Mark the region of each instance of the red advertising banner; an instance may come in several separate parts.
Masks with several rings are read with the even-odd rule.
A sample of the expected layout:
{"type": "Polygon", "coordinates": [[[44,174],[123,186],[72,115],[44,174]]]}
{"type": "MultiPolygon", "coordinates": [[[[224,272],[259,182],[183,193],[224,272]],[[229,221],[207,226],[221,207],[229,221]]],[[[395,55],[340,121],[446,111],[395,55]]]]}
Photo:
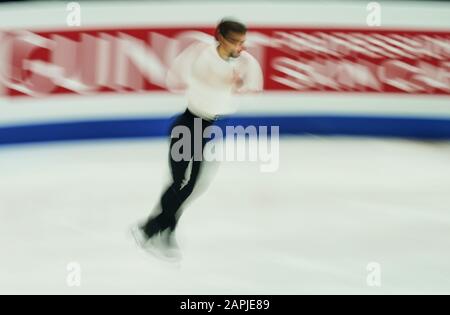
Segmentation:
{"type": "MultiPolygon", "coordinates": [[[[391,30],[381,29],[351,29],[254,27],[248,32],[246,49],[257,58],[264,72],[264,91],[315,92],[341,92],[434,94],[450,95],[450,31],[391,30]]],[[[10,96],[43,96],[55,94],[92,94],[104,92],[114,92],[165,91],[165,75],[172,60],[185,48],[196,41],[212,41],[213,28],[187,28],[89,29],[37,31],[0,31],[0,93],[10,96]]]]}

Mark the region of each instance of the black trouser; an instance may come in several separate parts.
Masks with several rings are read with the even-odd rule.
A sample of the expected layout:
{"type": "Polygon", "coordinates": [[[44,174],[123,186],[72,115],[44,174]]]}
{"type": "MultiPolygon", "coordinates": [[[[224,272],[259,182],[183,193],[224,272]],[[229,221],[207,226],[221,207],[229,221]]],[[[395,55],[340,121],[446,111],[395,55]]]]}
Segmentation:
{"type": "Polygon", "coordinates": [[[188,109],[184,113],[177,118],[171,128],[171,140],[169,154],[170,167],[172,178],[172,182],[163,194],[160,200],[160,208],[161,212],[156,216],[150,218],[144,226],[144,230],[149,237],[168,228],[173,232],[182,213],[178,213],[183,204],[192,193],[198,180],[201,170],[203,159],[203,150],[206,144],[211,139],[206,139],[202,136],[205,129],[214,123],[201,118],[201,139],[198,139],[199,133],[194,133],[194,126],[195,118],[199,122],[200,118],[191,113],[188,109]],[[190,151],[190,160],[183,159],[179,161],[172,156],[172,149],[175,143],[183,138],[182,134],[178,137],[173,137],[172,132],[176,126],[184,126],[188,128],[191,136],[190,151]],[[194,159],[194,143],[196,136],[199,144],[201,144],[201,159],[194,159]],[[188,174],[186,172],[192,162],[192,166],[188,174]]]}

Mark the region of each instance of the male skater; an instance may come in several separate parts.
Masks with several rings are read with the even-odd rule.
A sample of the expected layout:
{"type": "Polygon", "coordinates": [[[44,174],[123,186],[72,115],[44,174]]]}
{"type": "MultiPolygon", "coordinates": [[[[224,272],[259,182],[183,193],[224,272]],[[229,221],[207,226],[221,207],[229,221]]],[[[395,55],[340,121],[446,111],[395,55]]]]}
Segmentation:
{"type": "Polygon", "coordinates": [[[181,215],[181,207],[192,193],[198,182],[202,166],[204,148],[209,139],[203,138],[203,131],[221,117],[234,113],[237,109],[232,100],[232,94],[236,92],[252,92],[262,90],[262,70],[254,57],[244,50],[244,43],[246,39],[247,28],[244,24],[230,19],[224,19],[217,25],[215,35],[216,43],[212,44],[202,43],[193,44],[186,49],[176,58],[167,75],[167,86],[173,90],[187,90],[188,105],[186,111],[177,118],[171,128],[171,138],[169,160],[172,178],[172,182],[162,195],[158,207],[160,211],[157,215],[153,214],[144,224],[134,227],[132,231],[134,237],[140,247],[162,258],[170,260],[180,260],[180,253],[174,235],[178,220],[181,215]],[[178,141],[182,140],[183,133],[179,133],[180,127],[190,130],[190,140],[191,150],[187,150],[190,159],[180,159],[174,155],[174,147],[178,141]],[[194,125],[201,126],[201,133],[194,133],[194,125]],[[195,150],[200,150],[200,160],[196,154],[195,150]],[[197,140],[200,145],[193,145],[197,140]]]}

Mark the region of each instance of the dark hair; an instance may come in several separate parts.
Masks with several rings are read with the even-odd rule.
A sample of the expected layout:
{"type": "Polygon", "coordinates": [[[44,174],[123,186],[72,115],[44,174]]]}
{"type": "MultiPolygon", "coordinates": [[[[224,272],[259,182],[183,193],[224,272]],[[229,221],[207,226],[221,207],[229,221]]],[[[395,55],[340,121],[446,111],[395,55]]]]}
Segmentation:
{"type": "Polygon", "coordinates": [[[243,24],[234,20],[228,19],[222,19],[216,28],[215,35],[216,40],[218,40],[218,36],[219,34],[226,38],[230,32],[240,33],[241,34],[245,34],[247,31],[247,27],[243,24]]]}

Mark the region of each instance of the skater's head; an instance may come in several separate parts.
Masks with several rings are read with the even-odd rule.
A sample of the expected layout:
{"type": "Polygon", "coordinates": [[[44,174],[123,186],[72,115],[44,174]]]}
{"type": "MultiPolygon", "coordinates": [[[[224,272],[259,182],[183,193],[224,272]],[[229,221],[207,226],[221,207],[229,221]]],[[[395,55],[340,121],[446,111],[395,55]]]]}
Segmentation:
{"type": "Polygon", "coordinates": [[[236,58],[240,56],[240,54],[244,48],[244,43],[246,39],[246,35],[247,29],[245,25],[241,23],[234,20],[228,19],[222,19],[216,28],[215,37],[219,44],[219,49],[228,57],[236,58]]]}

